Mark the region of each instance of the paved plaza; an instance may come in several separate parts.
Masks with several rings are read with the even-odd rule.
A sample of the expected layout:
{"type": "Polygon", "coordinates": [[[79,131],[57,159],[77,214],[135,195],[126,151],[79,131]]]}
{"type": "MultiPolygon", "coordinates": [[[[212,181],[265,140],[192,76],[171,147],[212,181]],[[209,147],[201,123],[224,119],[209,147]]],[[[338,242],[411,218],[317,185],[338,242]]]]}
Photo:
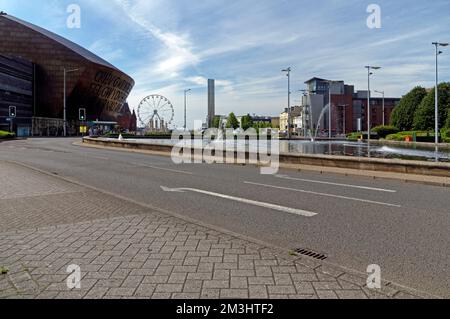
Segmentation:
{"type": "Polygon", "coordinates": [[[7,274],[0,275],[0,298],[150,298],[154,299],[241,298],[341,299],[352,298],[426,298],[431,296],[390,283],[384,283],[381,290],[370,290],[366,288],[366,276],[358,275],[321,261],[297,256],[292,253],[250,241],[237,235],[180,219],[171,215],[153,211],[147,207],[60,179],[13,163],[0,162],[0,174],[3,186],[0,190],[0,267],[8,268],[7,274]],[[81,270],[81,289],[68,289],[67,282],[69,265],[78,265],[81,270]]]}

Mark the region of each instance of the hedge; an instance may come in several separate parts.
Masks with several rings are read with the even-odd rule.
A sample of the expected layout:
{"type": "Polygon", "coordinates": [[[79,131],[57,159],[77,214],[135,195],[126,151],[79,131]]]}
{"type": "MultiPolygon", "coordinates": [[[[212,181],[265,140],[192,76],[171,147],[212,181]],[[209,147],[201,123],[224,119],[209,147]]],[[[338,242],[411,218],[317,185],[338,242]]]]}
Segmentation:
{"type": "Polygon", "coordinates": [[[0,131],[0,139],[7,139],[14,138],[15,136],[15,134],[13,133],[8,132],[4,131],[0,131]]]}

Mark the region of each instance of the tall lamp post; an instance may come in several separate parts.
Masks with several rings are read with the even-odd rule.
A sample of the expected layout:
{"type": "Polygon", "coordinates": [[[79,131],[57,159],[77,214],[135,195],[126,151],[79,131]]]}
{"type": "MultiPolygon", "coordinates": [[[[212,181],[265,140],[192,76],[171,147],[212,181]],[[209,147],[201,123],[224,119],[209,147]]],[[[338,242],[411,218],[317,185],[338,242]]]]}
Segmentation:
{"type": "Polygon", "coordinates": [[[382,124],[384,127],[386,122],[385,117],[386,119],[385,114],[385,91],[379,91],[375,90],[375,92],[382,95],[382,114],[383,118],[382,120],[382,124]]]}
{"type": "Polygon", "coordinates": [[[287,73],[288,81],[288,138],[290,141],[291,137],[291,113],[290,98],[291,94],[290,85],[290,79],[291,67],[288,68],[281,71],[287,73]]]}
{"type": "Polygon", "coordinates": [[[184,129],[186,132],[187,128],[187,93],[191,91],[191,89],[186,89],[188,90],[184,90],[184,129]]]}
{"type": "Polygon", "coordinates": [[[438,85],[439,80],[438,65],[438,56],[443,53],[443,52],[439,50],[439,47],[445,47],[449,45],[449,43],[445,43],[433,42],[432,44],[435,46],[436,50],[436,77],[435,98],[435,143],[437,148],[439,144],[439,105],[438,98],[439,100],[438,85]]]}
{"type": "Polygon", "coordinates": [[[75,72],[79,70],[79,69],[66,70],[66,68],[64,68],[64,89],[63,87],[64,92],[63,103],[64,103],[63,112],[63,134],[65,138],[67,135],[67,123],[66,106],[67,108],[66,101],[66,75],[69,73],[75,72]]]}
{"type": "Polygon", "coordinates": [[[370,76],[374,74],[370,71],[373,70],[377,70],[381,69],[381,67],[373,66],[367,66],[364,68],[367,68],[368,72],[368,84],[367,109],[368,118],[367,121],[368,137],[368,141],[370,144],[371,136],[371,108],[370,101],[371,95],[370,80],[370,76]]]}
{"type": "Polygon", "coordinates": [[[341,105],[343,108],[343,135],[346,135],[346,108],[350,105],[346,104],[341,105]]]}

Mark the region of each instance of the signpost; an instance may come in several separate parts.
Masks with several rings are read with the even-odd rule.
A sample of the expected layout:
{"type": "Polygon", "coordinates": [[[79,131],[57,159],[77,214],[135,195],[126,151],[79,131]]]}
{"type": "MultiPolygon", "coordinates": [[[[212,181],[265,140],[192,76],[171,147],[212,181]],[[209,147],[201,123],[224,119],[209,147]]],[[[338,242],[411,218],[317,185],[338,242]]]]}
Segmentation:
{"type": "Polygon", "coordinates": [[[80,129],[80,134],[82,134],[84,136],[87,132],[87,126],[85,125],[86,119],[86,109],[84,108],[79,108],[79,121],[81,122],[80,129]]]}
{"type": "Polygon", "coordinates": [[[16,118],[17,112],[16,106],[9,106],[9,119],[7,119],[10,123],[10,132],[13,133],[14,128],[13,123],[13,119],[16,118]]]}

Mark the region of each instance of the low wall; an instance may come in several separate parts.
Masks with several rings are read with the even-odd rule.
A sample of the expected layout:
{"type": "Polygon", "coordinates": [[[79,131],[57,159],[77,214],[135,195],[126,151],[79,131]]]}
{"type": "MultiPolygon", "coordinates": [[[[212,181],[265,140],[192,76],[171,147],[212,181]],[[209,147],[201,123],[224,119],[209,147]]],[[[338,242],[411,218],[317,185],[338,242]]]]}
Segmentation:
{"type": "MultiPolygon", "coordinates": [[[[280,163],[285,164],[304,165],[363,170],[400,173],[431,176],[450,177],[450,163],[441,163],[403,160],[397,159],[386,159],[322,155],[292,154],[282,153],[280,156],[280,163]]],[[[84,138],[82,143],[107,147],[114,147],[126,149],[149,151],[171,153],[173,146],[169,145],[147,144],[131,141],[108,140],[92,138],[84,138]]],[[[244,158],[249,158],[248,152],[244,158]]],[[[239,155],[235,152],[235,159],[239,155]]]]}

